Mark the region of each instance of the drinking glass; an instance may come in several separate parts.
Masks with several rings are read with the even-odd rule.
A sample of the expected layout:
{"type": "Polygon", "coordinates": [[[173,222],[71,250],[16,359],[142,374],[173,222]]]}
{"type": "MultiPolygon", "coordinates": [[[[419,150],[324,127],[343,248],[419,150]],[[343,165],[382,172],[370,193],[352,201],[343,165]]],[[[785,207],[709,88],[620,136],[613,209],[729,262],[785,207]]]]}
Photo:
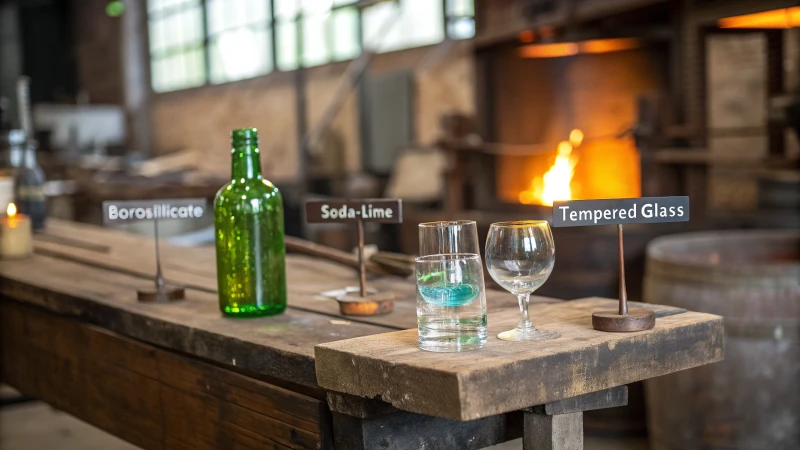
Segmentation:
{"type": "Polygon", "coordinates": [[[416,258],[418,337],[419,347],[424,350],[436,352],[456,352],[480,349],[485,345],[487,338],[487,317],[483,269],[480,255],[476,254],[455,253],[431,255],[416,258]]]}
{"type": "Polygon", "coordinates": [[[419,224],[419,256],[462,253],[473,254],[480,255],[480,245],[478,239],[477,226],[475,221],[465,220],[457,221],[444,221],[423,223],[419,224]]]}
{"type": "Polygon", "coordinates": [[[557,332],[536,329],[530,319],[528,311],[530,295],[546,281],[552,271],[555,260],[555,251],[553,238],[548,222],[541,220],[503,222],[491,224],[486,244],[486,262],[489,274],[499,285],[517,296],[521,314],[518,325],[515,329],[498,334],[499,339],[513,341],[536,341],[556,338],[560,336],[557,332]]]}

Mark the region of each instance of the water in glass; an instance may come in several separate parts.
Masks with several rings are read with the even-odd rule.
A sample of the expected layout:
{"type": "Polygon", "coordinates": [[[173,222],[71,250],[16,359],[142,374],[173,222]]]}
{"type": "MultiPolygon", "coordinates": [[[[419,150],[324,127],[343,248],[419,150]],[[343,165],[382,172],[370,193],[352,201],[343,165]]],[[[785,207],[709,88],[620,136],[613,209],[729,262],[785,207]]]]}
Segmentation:
{"type": "Polygon", "coordinates": [[[485,290],[481,257],[477,254],[440,254],[416,258],[418,336],[420,348],[427,351],[444,352],[455,352],[479,349],[485,345],[487,338],[487,324],[485,290]]]}

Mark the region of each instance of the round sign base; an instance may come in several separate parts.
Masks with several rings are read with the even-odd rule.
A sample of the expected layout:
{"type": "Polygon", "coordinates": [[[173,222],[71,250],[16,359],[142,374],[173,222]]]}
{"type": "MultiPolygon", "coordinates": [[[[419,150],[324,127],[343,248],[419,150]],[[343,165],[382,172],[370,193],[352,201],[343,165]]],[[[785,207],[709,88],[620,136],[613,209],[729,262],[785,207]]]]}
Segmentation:
{"type": "Polygon", "coordinates": [[[150,303],[168,303],[185,299],[185,287],[179,286],[166,285],[159,289],[155,287],[137,290],[137,298],[139,302],[150,303]]]}
{"type": "Polygon", "coordinates": [[[395,295],[391,292],[379,292],[362,297],[357,294],[349,294],[336,299],[340,307],[340,311],[343,315],[362,316],[368,316],[386,314],[393,312],[395,295]]]}
{"type": "Polygon", "coordinates": [[[628,315],[619,315],[617,310],[611,311],[598,311],[592,314],[592,324],[594,329],[607,332],[631,332],[642,331],[652,329],[655,325],[655,315],[652,310],[642,309],[633,309],[628,311],[628,315]]]}

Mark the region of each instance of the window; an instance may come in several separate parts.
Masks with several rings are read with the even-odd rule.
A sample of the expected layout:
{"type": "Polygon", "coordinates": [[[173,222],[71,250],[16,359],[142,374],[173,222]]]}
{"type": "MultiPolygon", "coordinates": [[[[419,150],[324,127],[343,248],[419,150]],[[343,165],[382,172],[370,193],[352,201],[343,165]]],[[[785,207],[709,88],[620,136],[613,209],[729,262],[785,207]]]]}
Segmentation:
{"type": "Polygon", "coordinates": [[[220,83],[249,78],[270,72],[273,68],[271,22],[271,13],[268,2],[261,0],[206,0],[207,15],[207,28],[210,83],[220,83]]]}
{"type": "Polygon", "coordinates": [[[154,90],[161,92],[203,85],[206,81],[202,4],[200,0],[149,0],[148,8],[152,82],[154,90]]]}
{"type": "Polygon", "coordinates": [[[453,39],[466,39],[474,37],[475,33],[474,8],[474,0],[446,0],[446,31],[448,36],[453,39]]]}
{"type": "Polygon", "coordinates": [[[275,70],[286,71],[356,58],[363,47],[385,52],[438,43],[446,38],[463,39],[474,36],[474,0],[401,0],[378,3],[360,10],[355,5],[359,0],[148,0],[152,86],[156,92],[184,89],[209,83],[218,84],[264,75],[275,70]]]}

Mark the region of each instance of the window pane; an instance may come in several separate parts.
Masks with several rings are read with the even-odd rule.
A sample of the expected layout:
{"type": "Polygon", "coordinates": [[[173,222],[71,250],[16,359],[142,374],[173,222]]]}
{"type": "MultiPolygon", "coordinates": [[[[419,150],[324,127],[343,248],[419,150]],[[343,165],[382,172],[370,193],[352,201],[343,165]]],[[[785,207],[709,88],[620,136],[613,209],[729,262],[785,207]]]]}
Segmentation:
{"type": "Polygon", "coordinates": [[[166,47],[166,34],[165,19],[153,19],[149,21],[149,38],[150,52],[153,53],[164,50],[166,47]]]}
{"type": "Polygon", "coordinates": [[[297,46],[296,23],[292,22],[276,23],[277,56],[276,60],[279,70],[295,70],[298,66],[298,50],[297,46]]]}
{"type": "Polygon", "coordinates": [[[197,4],[201,0],[148,0],[148,11],[150,12],[169,9],[177,9],[177,7],[189,4],[197,4]]]}
{"type": "Polygon", "coordinates": [[[270,14],[268,0],[207,0],[207,12],[208,30],[210,35],[215,35],[222,31],[232,29],[238,27],[255,23],[264,23],[270,19],[270,14]]]}
{"type": "Polygon", "coordinates": [[[291,20],[295,19],[299,11],[300,4],[298,0],[274,0],[274,5],[275,15],[277,19],[291,20]]]}
{"type": "Polygon", "coordinates": [[[174,13],[161,17],[149,20],[150,44],[150,49],[151,53],[158,53],[163,52],[172,48],[179,48],[198,44],[203,41],[202,32],[202,19],[200,6],[192,6],[185,10],[174,13]]]}
{"type": "Polygon", "coordinates": [[[211,77],[211,83],[220,83],[248,78],[268,73],[272,70],[270,36],[269,30],[257,28],[240,28],[235,30],[225,32],[216,37],[209,42],[211,77]]]}
{"type": "Polygon", "coordinates": [[[448,36],[454,39],[468,39],[474,37],[475,33],[475,23],[473,18],[469,17],[462,17],[464,18],[453,19],[448,22],[448,36]]]}
{"type": "Polygon", "coordinates": [[[205,82],[204,55],[202,48],[196,48],[190,50],[165,57],[153,59],[151,64],[153,89],[157,92],[162,92],[192,87],[201,85],[205,82]]]}
{"type": "Polygon", "coordinates": [[[333,32],[331,50],[333,59],[339,61],[353,58],[357,56],[360,50],[358,39],[358,11],[354,8],[343,8],[333,12],[332,20],[333,22],[333,32]]]}
{"type": "Polygon", "coordinates": [[[184,55],[184,60],[183,62],[186,68],[186,75],[184,81],[184,87],[190,87],[199,86],[205,83],[206,79],[205,68],[205,55],[202,47],[188,51],[184,55]]]}
{"type": "Polygon", "coordinates": [[[324,64],[329,61],[329,54],[327,45],[328,37],[328,19],[331,14],[318,14],[316,15],[305,16],[302,20],[303,38],[302,44],[303,54],[303,65],[307,67],[324,64]]]}
{"type": "Polygon", "coordinates": [[[307,14],[322,13],[330,10],[332,5],[332,0],[301,0],[302,9],[302,13],[307,14]]]}
{"type": "Polygon", "coordinates": [[[178,13],[168,15],[162,19],[154,20],[153,21],[160,30],[161,35],[157,44],[161,46],[157,50],[165,50],[170,48],[181,47],[199,43],[203,41],[202,30],[203,32],[201,10],[201,6],[194,6],[178,13]]]}
{"type": "Polygon", "coordinates": [[[447,0],[446,4],[447,6],[447,15],[453,17],[474,16],[474,0],[447,0]]]}
{"type": "Polygon", "coordinates": [[[364,45],[369,48],[376,49],[380,52],[384,52],[432,44],[440,42],[444,39],[443,11],[442,2],[427,0],[403,0],[398,6],[391,2],[387,3],[380,3],[365,9],[363,15],[364,45]]]}

